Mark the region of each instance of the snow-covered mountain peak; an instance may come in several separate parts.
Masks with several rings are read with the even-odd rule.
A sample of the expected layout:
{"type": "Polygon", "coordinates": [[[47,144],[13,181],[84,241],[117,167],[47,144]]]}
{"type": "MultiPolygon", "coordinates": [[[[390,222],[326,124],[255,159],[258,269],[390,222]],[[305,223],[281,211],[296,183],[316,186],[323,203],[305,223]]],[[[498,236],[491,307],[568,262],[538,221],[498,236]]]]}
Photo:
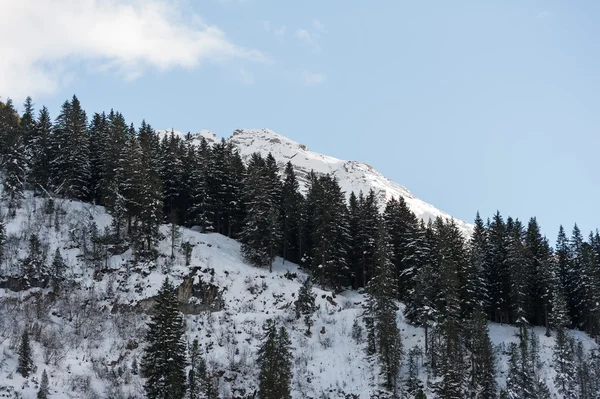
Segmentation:
{"type": "MultiPolygon", "coordinates": [[[[440,216],[444,218],[451,218],[450,215],[417,198],[405,187],[387,178],[366,163],[355,161],[346,161],[311,151],[304,145],[287,138],[268,129],[237,129],[228,140],[238,148],[241,155],[244,159],[248,159],[253,153],[257,152],[265,156],[270,152],[277,161],[281,171],[288,162],[292,163],[300,181],[302,191],[306,191],[309,174],[311,170],[318,174],[330,174],[337,178],[342,189],[348,196],[351,192],[360,193],[358,192],[368,193],[372,188],[375,192],[382,208],[390,198],[403,197],[413,212],[420,218],[426,221],[440,216]]],[[[467,235],[472,232],[472,225],[456,219],[459,228],[467,235]]]]}
{"type": "Polygon", "coordinates": [[[239,146],[242,145],[247,148],[251,148],[256,145],[263,147],[268,147],[285,149],[292,150],[308,151],[308,148],[304,145],[278,134],[270,129],[262,128],[264,129],[236,129],[229,140],[239,146]]]}

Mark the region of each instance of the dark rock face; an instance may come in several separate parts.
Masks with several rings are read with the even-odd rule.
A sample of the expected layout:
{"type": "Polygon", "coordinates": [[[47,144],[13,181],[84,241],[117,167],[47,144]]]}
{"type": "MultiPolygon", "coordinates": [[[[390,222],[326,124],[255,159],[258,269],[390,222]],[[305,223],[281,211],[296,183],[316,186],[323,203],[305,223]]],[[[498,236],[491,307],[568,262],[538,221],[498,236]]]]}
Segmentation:
{"type": "Polygon", "coordinates": [[[7,289],[16,292],[24,291],[31,288],[46,288],[48,285],[48,281],[44,279],[29,279],[23,276],[0,276],[0,289],[7,289]]]}
{"type": "Polygon", "coordinates": [[[199,269],[195,269],[189,276],[185,277],[182,283],[178,288],[179,309],[185,314],[198,314],[204,311],[218,311],[223,309],[224,305],[224,301],[218,286],[205,282],[201,278],[202,273],[199,269]],[[194,284],[196,275],[198,283],[194,284]]]}
{"type": "MultiPolygon", "coordinates": [[[[212,312],[224,309],[224,301],[222,297],[222,293],[217,286],[203,281],[201,277],[203,273],[199,268],[196,268],[186,277],[177,289],[177,295],[179,303],[178,308],[183,314],[190,315],[195,315],[207,311],[212,312]],[[198,282],[194,284],[196,277],[198,282]]],[[[117,304],[112,307],[111,313],[129,312],[144,313],[151,313],[155,303],[155,297],[151,297],[138,301],[135,305],[117,304]]],[[[208,269],[203,272],[210,272],[208,269]]]]}

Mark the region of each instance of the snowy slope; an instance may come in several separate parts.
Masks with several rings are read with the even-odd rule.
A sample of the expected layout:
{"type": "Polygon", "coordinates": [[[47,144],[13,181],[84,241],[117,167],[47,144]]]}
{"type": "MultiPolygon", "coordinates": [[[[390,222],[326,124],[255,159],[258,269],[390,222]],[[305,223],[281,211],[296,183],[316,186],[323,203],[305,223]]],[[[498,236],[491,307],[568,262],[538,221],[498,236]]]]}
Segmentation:
{"type": "MultiPolygon", "coordinates": [[[[257,387],[257,349],[263,337],[262,322],[271,318],[289,330],[294,350],[293,377],[293,398],[342,398],[349,393],[367,399],[376,388],[378,371],[373,362],[366,357],[364,344],[351,338],[352,325],[362,312],[364,295],[351,290],[337,295],[315,288],[319,309],[316,313],[312,337],[306,337],[303,322],[295,320],[292,304],[305,274],[297,265],[277,259],[272,272],[245,265],[237,242],[217,234],[203,234],[182,228],[175,259],[170,259],[170,241],[166,237],[159,245],[160,256],[156,263],[133,264],[130,249],[110,257],[101,273],[95,273],[83,260],[77,232],[94,220],[101,229],[110,224],[111,218],[102,207],[71,201],[57,203],[58,224],[42,212],[42,199],[29,197],[15,219],[6,220],[10,237],[19,237],[22,243],[10,246],[8,260],[0,267],[0,275],[9,276],[26,255],[26,238],[33,232],[37,233],[48,250],[48,261],[57,247],[69,266],[66,299],[52,303],[47,290],[34,289],[16,292],[0,288],[0,397],[12,397],[18,392],[25,399],[34,398],[43,370],[48,370],[52,398],[120,397],[114,393],[118,391],[132,398],[143,398],[143,379],[131,370],[133,363],[141,358],[149,302],[167,274],[177,287],[182,308],[186,310],[187,340],[198,338],[210,367],[220,375],[219,386],[222,398],[250,398],[257,387]],[[17,365],[16,349],[21,332],[27,326],[32,332],[33,348],[37,369],[32,377],[25,379],[15,372],[17,365]],[[180,247],[185,242],[193,244],[190,266],[186,266],[180,247]],[[45,349],[42,343],[51,344],[55,352],[45,349]]],[[[510,342],[516,341],[516,328],[490,324],[490,335],[498,352],[499,383],[503,387],[507,368],[504,350],[510,342]]],[[[542,329],[535,329],[541,344],[542,375],[553,388],[554,370],[550,367],[553,339],[545,337],[542,329]]],[[[415,346],[424,347],[423,330],[406,324],[400,311],[397,320],[401,329],[405,353],[415,346]]],[[[572,332],[588,349],[596,345],[584,333],[572,332]]],[[[169,226],[161,226],[161,231],[168,238],[169,226]]],[[[422,368],[421,378],[424,383],[429,379],[422,368]]]]}
{"type": "MultiPolygon", "coordinates": [[[[270,152],[274,156],[282,170],[289,160],[292,163],[301,183],[301,188],[305,191],[308,172],[312,170],[319,174],[330,174],[337,178],[343,191],[348,195],[353,191],[357,194],[361,191],[366,194],[372,188],[375,192],[382,207],[392,197],[398,198],[403,197],[412,211],[420,218],[426,221],[440,216],[445,219],[451,216],[414,196],[407,188],[387,178],[367,164],[355,161],[346,161],[311,151],[305,146],[278,134],[268,129],[241,129],[235,131],[228,140],[236,145],[243,157],[248,158],[253,152],[258,152],[265,156],[270,152]]],[[[468,234],[472,231],[472,225],[459,220],[455,220],[462,231],[468,234]]]]}

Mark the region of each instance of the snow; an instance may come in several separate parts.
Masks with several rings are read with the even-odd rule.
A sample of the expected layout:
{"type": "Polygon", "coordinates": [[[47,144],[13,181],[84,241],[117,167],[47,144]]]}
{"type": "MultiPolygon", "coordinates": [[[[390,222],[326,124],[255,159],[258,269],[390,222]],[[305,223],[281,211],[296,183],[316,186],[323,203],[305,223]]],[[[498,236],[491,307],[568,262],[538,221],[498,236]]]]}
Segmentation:
{"type": "MultiPolygon", "coordinates": [[[[342,393],[353,393],[364,399],[376,388],[377,368],[365,354],[364,345],[355,343],[351,337],[352,324],[361,314],[364,295],[353,290],[337,294],[315,287],[317,310],[311,337],[306,336],[303,321],[294,319],[293,302],[306,274],[295,264],[276,259],[272,272],[245,264],[237,242],[218,234],[205,234],[182,228],[179,244],[187,241],[193,245],[191,264],[185,267],[184,253],[178,250],[174,260],[170,259],[169,226],[160,227],[166,238],[159,245],[160,256],[157,263],[131,265],[132,255],[130,250],[109,259],[109,271],[98,277],[83,263],[80,250],[70,238],[69,232],[77,229],[80,223],[96,222],[101,230],[110,224],[111,218],[102,207],[71,201],[59,203],[66,215],[59,225],[46,223],[41,200],[28,194],[23,207],[7,225],[8,234],[22,237],[23,245],[17,251],[19,259],[26,256],[26,237],[32,232],[37,232],[49,247],[49,259],[58,247],[69,266],[71,306],[50,304],[42,308],[42,316],[36,316],[31,310],[36,301],[33,289],[27,292],[0,291],[1,308],[4,312],[11,301],[19,300],[22,304],[14,319],[0,320],[0,397],[14,391],[26,398],[34,398],[44,368],[49,373],[51,398],[81,398],[93,391],[104,396],[110,387],[111,370],[124,370],[118,380],[120,388],[131,397],[143,397],[143,380],[129,371],[134,359],[140,362],[147,316],[139,306],[156,294],[166,275],[178,286],[186,280],[215,286],[221,294],[224,307],[216,311],[203,311],[186,315],[187,341],[198,339],[210,366],[224,372],[220,388],[222,397],[252,393],[257,387],[256,354],[264,333],[262,327],[264,320],[271,319],[288,328],[294,351],[293,398],[337,398],[342,393]],[[18,339],[24,326],[40,322],[42,337],[56,334],[64,347],[63,358],[54,364],[44,364],[44,350],[33,333],[32,344],[37,369],[28,380],[16,374],[18,339]],[[90,299],[87,309],[96,309],[87,316],[77,318],[85,299],[90,299]],[[74,330],[79,319],[82,333],[78,336],[74,330]]],[[[506,372],[506,354],[501,350],[517,339],[515,327],[490,324],[490,337],[500,353],[498,381],[503,386],[506,372]]],[[[542,373],[552,388],[554,373],[551,364],[553,338],[544,337],[544,329],[536,328],[535,333],[540,337],[542,373]]],[[[423,329],[406,324],[400,311],[398,321],[406,354],[414,346],[424,347],[423,329]]],[[[588,348],[596,344],[582,332],[570,332],[588,348]]],[[[336,165],[335,160],[323,156],[323,165],[336,165]]],[[[201,299],[191,297],[189,302],[203,305],[201,299]]],[[[3,264],[2,275],[11,270],[3,264]]],[[[421,377],[425,381],[427,377],[422,368],[421,377]]],[[[306,153],[306,158],[318,156],[306,153]]]]}
{"type": "MultiPolygon", "coordinates": [[[[439,216],[445,219],[453,219],[450,215],[421,200],[415,196],[405,187],[387,178],[366,163],[341,160],[336,158],[311,151],[304,145],[287,138],[268,129],[237,129],[227,140],[236,146],[244,160],[248,160],[253,153],[258,152],[265,158],[270,152],[277,162],[281,172],[289,160],[292,164],[299,180],[301,189],[305,194],[307,190],[308,175],[312,169],[316,174],[330,174],[338,179],[341,189],[349,196],[351,192],[367,194],[371,188],[375,191],[380,207],[383,208],[389,199],[403,197],[415,215],[426,222],[439,216]]],[[[209,143],[214,143],[218,140],[213,132],[207,130],[203,130],[198,133],[192,133],[193,143],[199,143],[200,137],[205,137],[209,143]]],[[[454,219],[462,232],[466,235],[472,234],[473,225],[460,220],[454,219]]],[[[171,130],[158,130],[159,135],[170,134],[171,130]]],[[[175,134],[183,138],[185,134],[174,130],[175,134]]]]}

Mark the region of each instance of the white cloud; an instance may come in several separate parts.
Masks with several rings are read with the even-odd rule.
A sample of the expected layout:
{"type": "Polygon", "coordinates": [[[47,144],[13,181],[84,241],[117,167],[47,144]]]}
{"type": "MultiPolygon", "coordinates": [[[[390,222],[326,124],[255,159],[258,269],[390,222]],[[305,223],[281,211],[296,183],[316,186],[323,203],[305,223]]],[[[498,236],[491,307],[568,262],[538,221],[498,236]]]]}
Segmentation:
{"type": "Polygon", "coordinates": [[[0,47],[2,51],[2,60],[0,64],[0,96],[21,99],[27,95],[36,95],[54,92],[76,76],[77,66],[85,65],[97,72],[113,72],[125,79],[136,79],[150,67],[162,71],[178,67],[193,68],[204,62],[224,62],[234,59],[264,61],[265,57],[258,51],[238,46],[231,42],[219,28],[206,24],[196,15],[185,17],[177,1],[153,0],[32,0],[8,1],[2,0],[2,11],[0,15],[0,47]]]}
{"type": "Polygon", "coordinates": [[[320,73],[318,73],[304,72],[302,76],[303,76],[304,82],[307,86],[316,86],[320,85],[324,83],[326,79],[326,76],[320,73]]]}
{"type": "Polygon", "coordinates": [[[548,18],[552,16],[552,12],[545,10],[546,11],[541,11],[536,14],[536,18],[539,19],[544,19],[548,18]]]}
{"type": "Polygon", "coordinates": [[[280,37],[285,35],[286,31],[286,27],[287,26],[283,25],[278,28],[273,28],[269,20],[262,20],[264,21],[260,21],[261,25],[265,32],[270,33],[271,33],[275,36],[280,37]]]}
{"type": "Polygon", "coordinates": [[[312,23],[314,28],[317,32],[325,32],[325,28],[321,21],[320,21],[317,19],[313,19],[312,23]]]}
{"type": "Polygon", "coordinates": [[[286,32],[286,27],[287,26],[283,25],[279,28],[274,30],[274,34],[277,36],[284,36],[286,32]]]}
{"type": "Polygon", "coordinates": [[[298,39],[306,44],[310,45],[314,45],[314,43],[313,39],[311,35],[306,29],[301,28],[297,30],[295,35],[298,39]]]}

